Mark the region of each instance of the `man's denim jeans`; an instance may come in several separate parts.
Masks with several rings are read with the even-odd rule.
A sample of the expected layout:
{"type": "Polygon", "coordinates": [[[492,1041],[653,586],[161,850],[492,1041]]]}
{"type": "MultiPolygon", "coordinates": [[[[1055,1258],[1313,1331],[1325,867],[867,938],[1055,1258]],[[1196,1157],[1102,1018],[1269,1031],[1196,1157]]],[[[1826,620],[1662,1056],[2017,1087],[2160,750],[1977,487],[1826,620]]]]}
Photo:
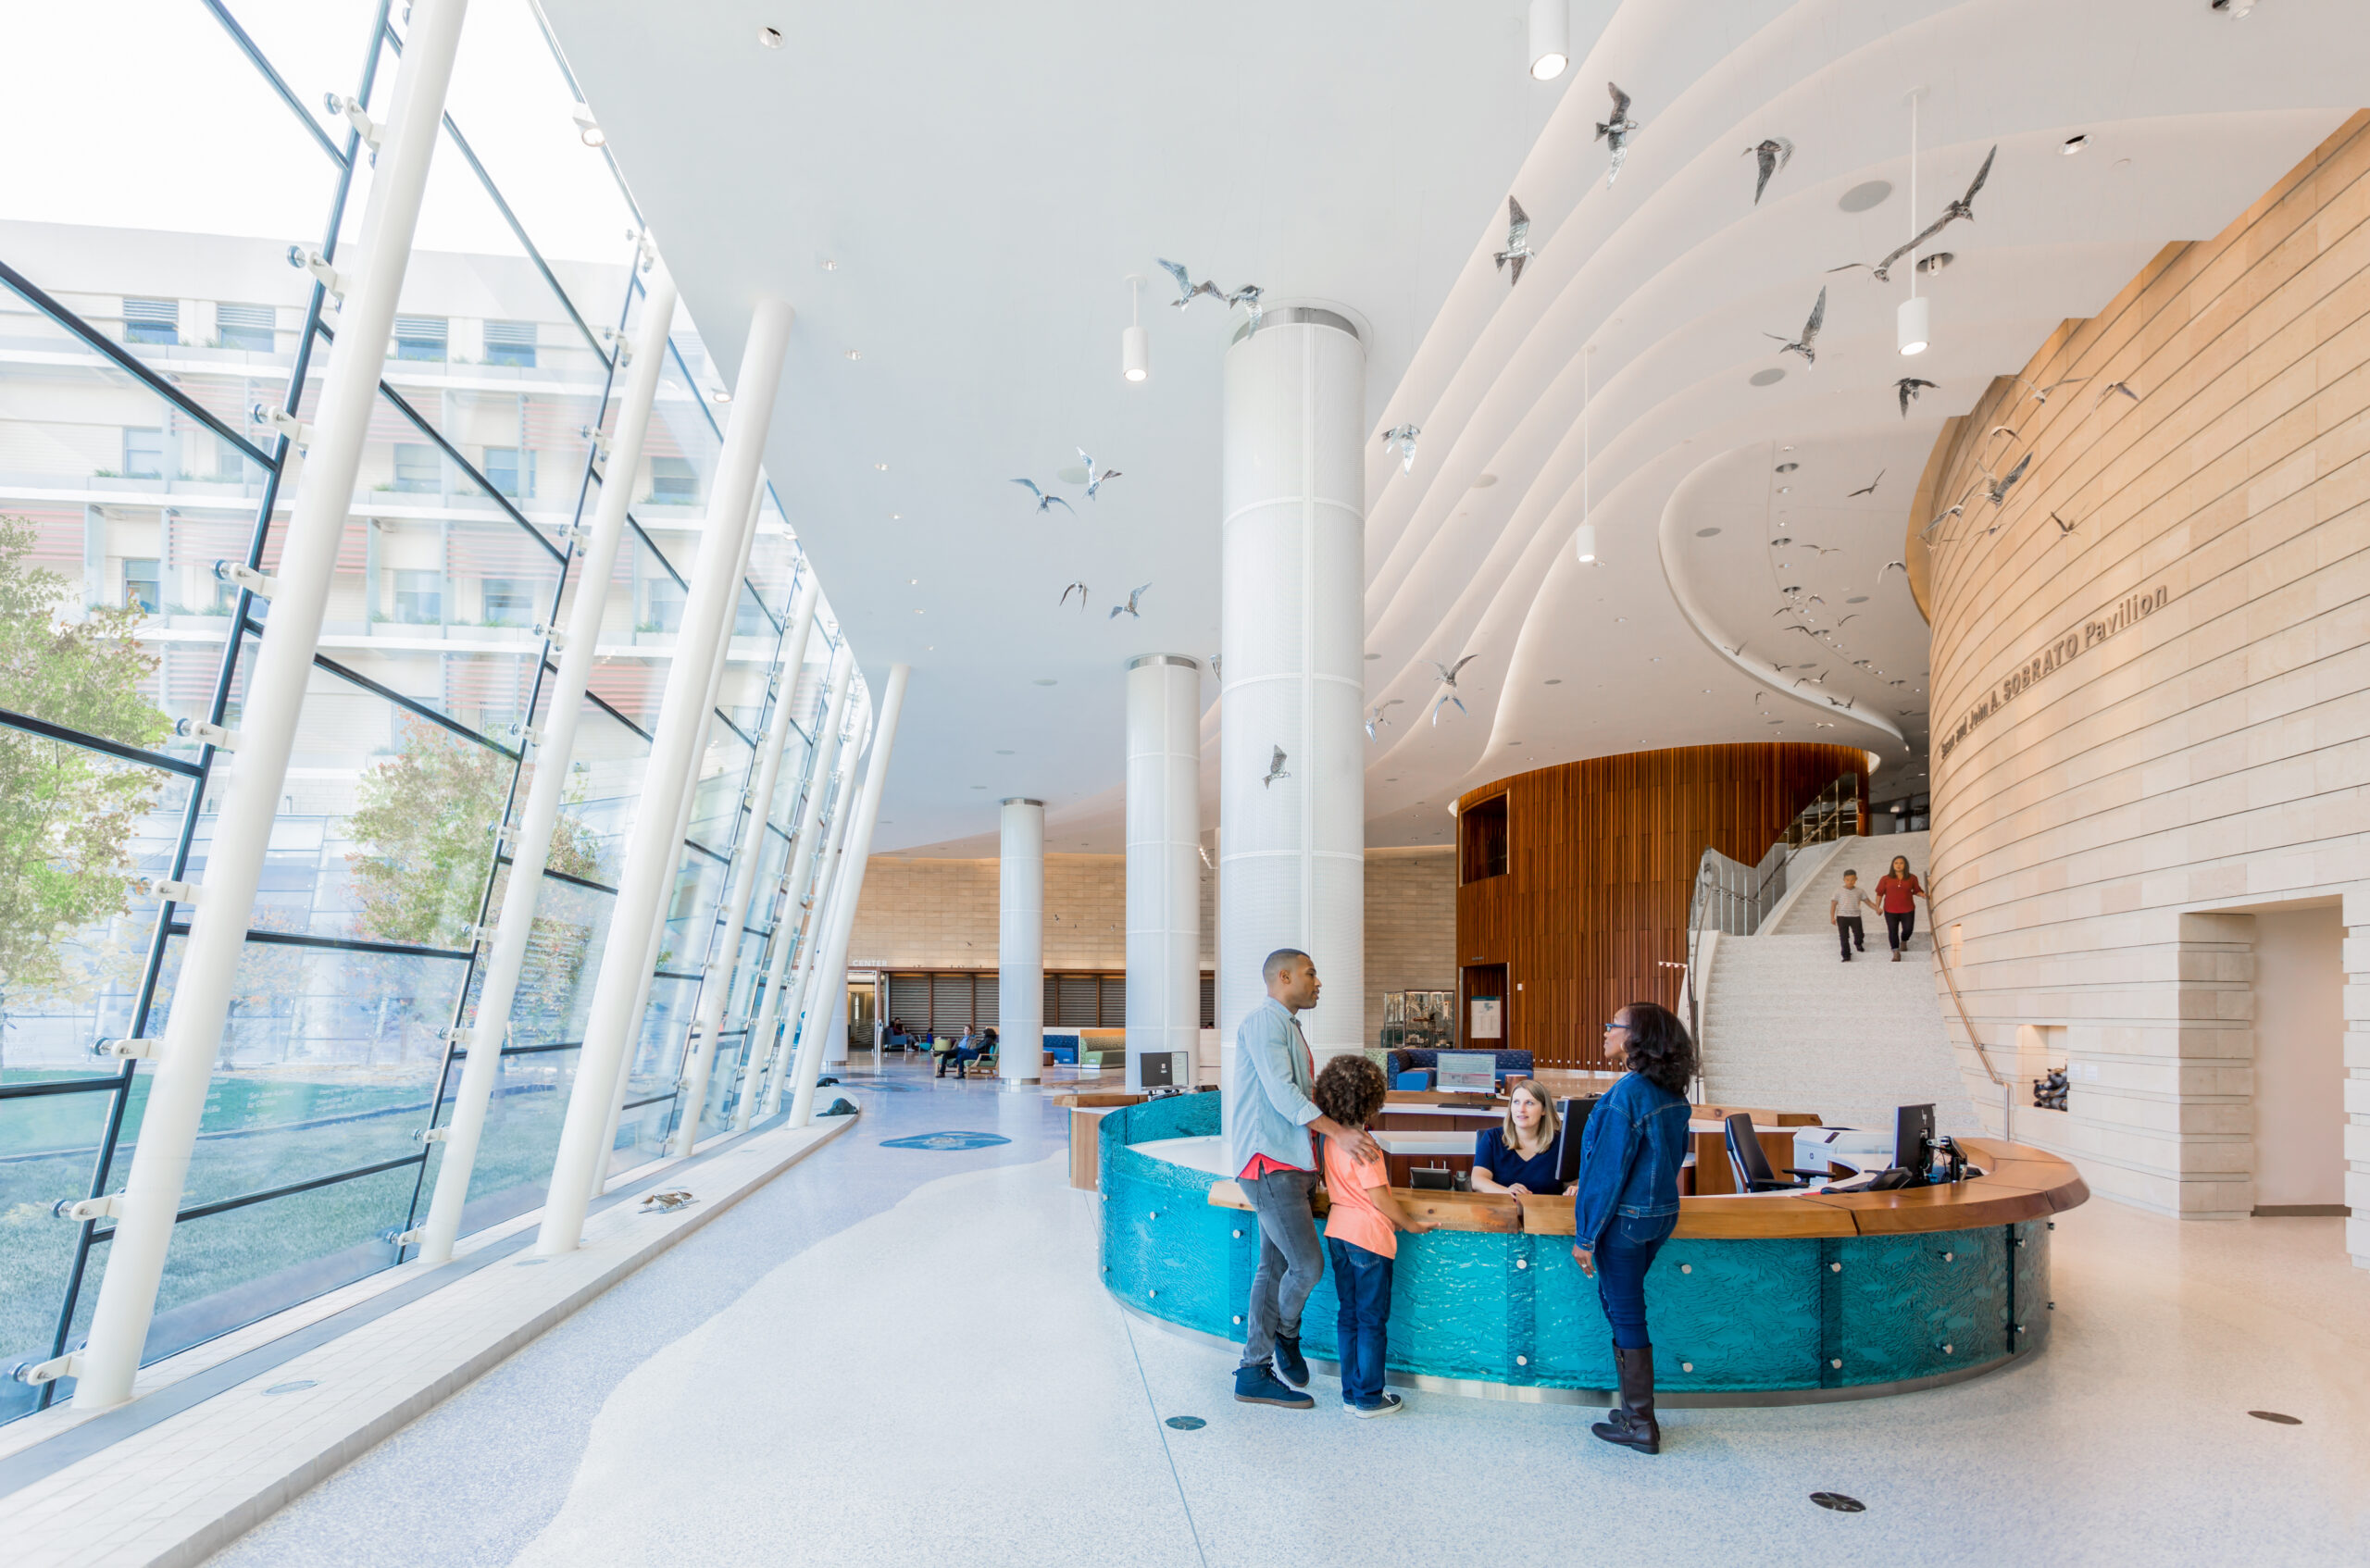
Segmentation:
{"type": "Polygon", "coordinates": [[[1241,1364],[1246,1367],[1269,1363],[1277,1334],[1298,1338],[1304,1302],[1322,1276],[1324,1262],[1310,1201],[1317,1178],[1310,1171],[1279,1171],[1253,1181],[1240,1182],[1256,1213],[1261,1243],[1259,1263],[1252,1282],[1246,1317],[1246,1338],[1241,1364]]]}

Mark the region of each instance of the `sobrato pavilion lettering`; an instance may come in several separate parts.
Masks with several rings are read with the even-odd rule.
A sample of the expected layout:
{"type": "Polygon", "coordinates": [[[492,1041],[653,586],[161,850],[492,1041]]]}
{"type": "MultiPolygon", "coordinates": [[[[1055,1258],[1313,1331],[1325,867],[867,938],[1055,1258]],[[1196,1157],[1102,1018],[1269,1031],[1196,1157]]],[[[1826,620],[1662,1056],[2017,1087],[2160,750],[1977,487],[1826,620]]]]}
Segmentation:
{"type": "Polygon", "coordinates": [[[2052,642],[2045,650],[2014,670],[1964,714],[1940,744],[1940,754],[1947,758],[1956,747],[2006,703],[2086,652],[2164,607],[2169,602],[2169,587],[2163,585],[2128,596],[2110,609],[2052,642]]]}

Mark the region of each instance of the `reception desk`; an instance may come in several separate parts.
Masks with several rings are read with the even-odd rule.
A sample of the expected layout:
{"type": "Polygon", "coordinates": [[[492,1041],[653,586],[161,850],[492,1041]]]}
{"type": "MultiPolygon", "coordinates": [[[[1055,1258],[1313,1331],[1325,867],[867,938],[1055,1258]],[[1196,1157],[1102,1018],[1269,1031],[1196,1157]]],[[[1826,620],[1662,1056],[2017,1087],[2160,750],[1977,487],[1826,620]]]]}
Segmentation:
{"type": "MultiPolygon", "coordinates": [[[[1934,1386],[1993,1371],[2038,1350],[2048,1340],[2050,1217],[2089,1196],[2073,1167],[2043,1151],[1992,1139],[1962,1143],[1984,1175],[1956,1184],[1887,1192],[1735,1194],[1683,1198],[1679,1224],[1647,1281],[1660,1400],[1668,1405],[1790,1403],[1862,1398],[1934,1386]]],[[[1400,1238],[1387,1365],[1393,1384],[1518,1400],[1606,1403],[1615,1382],[1609,1335],[1593,1286],[1571,1259],[1572,1200],[1426,1191],[1403,1194],[1441,1227],[1400,1238]]],[[[1237,1343],[1257,1251],[1256,1226],[1223,1166],[1218,1094],[1180,1095],[1112,1111],[1101,1124],[1102,1259],[1104,1284],[1127,1309],[1170,1328],[1237,1343]]],[[[1315,1359],[1333,1357],[1336,1308],[1329,1272],[1303,1316],[1304,1349],[1315,1359]]]]}

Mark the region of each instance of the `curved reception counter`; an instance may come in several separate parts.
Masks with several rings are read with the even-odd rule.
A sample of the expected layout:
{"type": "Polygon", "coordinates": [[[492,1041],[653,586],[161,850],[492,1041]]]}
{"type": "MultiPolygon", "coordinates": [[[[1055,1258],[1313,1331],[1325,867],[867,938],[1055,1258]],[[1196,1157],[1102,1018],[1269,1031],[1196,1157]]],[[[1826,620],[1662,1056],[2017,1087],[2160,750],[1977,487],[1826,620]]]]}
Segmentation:
{"type": "MultiPolygon", "coordinates": [[[[2071,1164],[2036,1149],[1989,1139],[1961,1140],[1981,1175],[1955,1184],[1885,1192],[1734,1195],[1683,1199],[1679,1227],[1659,1255],[1647,1285],[1659,1401],[1668,1406],[1808,1403],[1908,1391],[1983,1375],[2037,1352],[2049,1338],[2051,1214],[2084,1202],[2089,1193],[2071,1164]]],[[[1610,1338],[1594,1285],[1573,1263],[1571,1200],[1424,1191],[1402,1195],[1437,1217],[1441,1229],[1401,1236],[1389,1333],[1390,1382],[1485,1397],[1606,1404],[1615,1383],[1610,1338]]],[[[1103,1120],[1100,1154],[1103,1282],[1123,1307],[1163,1326],[1237,1343],[1257,1251],[1256,1225],[1221,1166],[1218,1093],[1179,1095],[1114,1111],[1103,1120]]],[[[1336,1306],[1329,1272],[1304,1313],[1304,1349],[1314,1359],[1334,1357],[1336,1306]]]]}

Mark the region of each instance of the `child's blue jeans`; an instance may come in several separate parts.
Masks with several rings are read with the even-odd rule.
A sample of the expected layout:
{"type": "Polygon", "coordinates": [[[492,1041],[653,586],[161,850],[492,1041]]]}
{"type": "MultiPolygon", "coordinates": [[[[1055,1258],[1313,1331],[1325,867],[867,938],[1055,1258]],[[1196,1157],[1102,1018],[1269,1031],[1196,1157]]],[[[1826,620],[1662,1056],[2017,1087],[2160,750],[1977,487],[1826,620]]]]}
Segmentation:
{"type": "Polygon", "coordinates": [[[1347,1242],[1328,1238],[1327,1242],[1339,1304],[1337,1329],[1343,1403],[1371,1406],[1383,1395],[1387,1328],[1391,1299],[1393,1260],[1347,1242]]]}

